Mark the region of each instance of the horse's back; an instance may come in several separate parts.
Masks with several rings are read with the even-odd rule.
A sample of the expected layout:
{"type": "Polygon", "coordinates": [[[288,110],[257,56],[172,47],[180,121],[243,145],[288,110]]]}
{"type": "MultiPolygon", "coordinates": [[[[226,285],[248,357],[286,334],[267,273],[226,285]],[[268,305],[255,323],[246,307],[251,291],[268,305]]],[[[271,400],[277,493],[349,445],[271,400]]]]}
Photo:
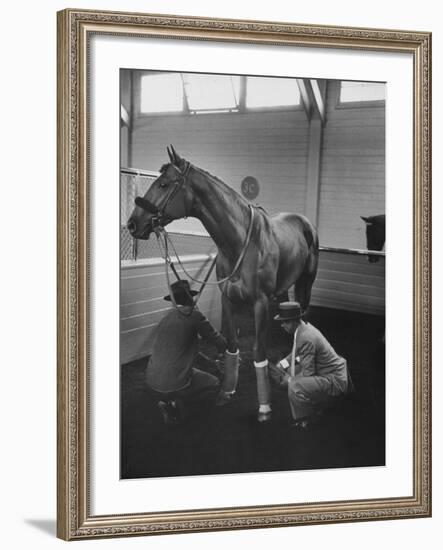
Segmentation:
{"type": "Polygon", "coordinates": [[[278,247],[279,251],[279,258],[276,291],[277,295],[286,290],[293,284],[294,284],[302,277],[310,279],[309,290],[317,272],[318,258],[318,240],[317,231],[308,219],[303,215],[291,213],[281,213],[271,217],[271,223],[278,247]]]}
{"type": "Polygon", "coordinates": [[[296,244],[302,249],[313,252],[318,251],[318,240],[317,231],[309,220],[304,215],[293,213],[279,213],[271,218],[271,223],[282,253],[291,252],[296,244]]]}

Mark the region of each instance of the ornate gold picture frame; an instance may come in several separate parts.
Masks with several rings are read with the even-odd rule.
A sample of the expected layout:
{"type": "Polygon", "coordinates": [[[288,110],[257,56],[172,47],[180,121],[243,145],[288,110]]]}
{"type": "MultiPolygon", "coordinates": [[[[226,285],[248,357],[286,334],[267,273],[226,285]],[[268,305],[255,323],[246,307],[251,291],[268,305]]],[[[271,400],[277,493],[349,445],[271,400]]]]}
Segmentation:
{"type": "Polygon", "coordinates": [[[119,13],[69,9],[58,13],[58,357],[58,536],[66,540],[136,535],[146,535],[390,519],[426,517],[431,515],[431,219],[431,34],[422,32],[320,26],[270,22],[223,20],[161,15],[119,13]],[[402,53],[413,57],[413,116],[412,157],[413,175],[412,235],[405,237],[410,245],[413,293],[403,299],[412,305],[413,329],[410,335],[412,354],[411,362],[412,426],[411,494],[389,497],[298,502],[296,493],[290,502],[267,504],[266,498],[249,506],[230,506],[190,509],[156,509],[154,501],[150,511],[95,513],[91,504],[94,498],[90,483],[94,473],[90,455],[92,433],[91,370],[90,360],[92,315],[90,275],[92,210],[90,199],[91,170],[90,155],[91,106],[90,101],[90,48],[92,38],[96,35],[140,40],[147,38],[157,40],[174,39],[223,44],[248,44],[257,46],[317,48],[321,51],[340,50],[359,52],[402,53]]]}

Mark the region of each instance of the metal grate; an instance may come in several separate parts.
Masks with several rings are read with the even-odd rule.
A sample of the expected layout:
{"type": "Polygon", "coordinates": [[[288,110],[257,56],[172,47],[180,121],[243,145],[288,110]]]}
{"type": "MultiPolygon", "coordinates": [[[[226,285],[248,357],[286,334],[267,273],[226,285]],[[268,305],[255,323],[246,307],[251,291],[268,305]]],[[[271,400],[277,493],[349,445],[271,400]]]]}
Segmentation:
{"type": "Polygon", "coordinates": [[[121,170],[120,179],[120,260],[136,260],[138,256],[137,250],[139,242],[131,237],[126,227],[127,221],[134,207],[134,200],[136,196],[143,196],[146,192],[152,183],[159,175],[154,172],[145,172],[126,168],[121,170]]]}

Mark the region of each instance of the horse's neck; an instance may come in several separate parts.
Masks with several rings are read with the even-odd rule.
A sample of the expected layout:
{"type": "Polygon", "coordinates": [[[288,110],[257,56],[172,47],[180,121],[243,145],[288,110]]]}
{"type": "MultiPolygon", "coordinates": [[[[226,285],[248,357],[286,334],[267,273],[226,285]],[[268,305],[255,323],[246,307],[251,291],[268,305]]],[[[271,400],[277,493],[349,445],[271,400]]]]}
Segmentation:
{"type": "Polygon", "coordinates": [[[194,169],[192,176],[192,186],[194,197],[191,215],[199,219],[213,239],[219,250],[229,258],[235,259],[240,252],[246,238],[250,217],[248,203],[232,189],[225,184],[198,169],[194,169]]]}

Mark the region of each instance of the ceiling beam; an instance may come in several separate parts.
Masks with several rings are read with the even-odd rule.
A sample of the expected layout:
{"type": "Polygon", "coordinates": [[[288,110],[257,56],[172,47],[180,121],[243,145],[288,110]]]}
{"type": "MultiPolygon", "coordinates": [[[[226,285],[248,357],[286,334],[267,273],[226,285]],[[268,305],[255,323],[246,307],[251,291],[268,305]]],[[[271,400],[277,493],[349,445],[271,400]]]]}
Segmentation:
{"type": "Polygon", "coordinates": [[[128,112],[124,106],[122,104],[121,107],[121,122],[129,128],[130,126],[130,117],[128,112]]]}
{"type": "Polygon", "coordinates": [[[312,91],[314,97],[315,105],[323,125],[325,124],[326,118],[326,81],[324,80],[310,79],[310,83],[312,91]]]}
{"type": "Polygon", "coordinates": [[[309,121],[312,119],[320,119],[323,126],[326,121],[326,106],[325,102],[326,82],[313,79],[296,79],[299,87],[302,102],[306,115],[309,121]]]}
{"type": "Polygon", "coordinates": [[[296,79],[298,85],[303,106],[308,120],[311,120],[313,107],[312,104],[312,94],[309,93],[310,88],[309,79],[296,79]]]}

